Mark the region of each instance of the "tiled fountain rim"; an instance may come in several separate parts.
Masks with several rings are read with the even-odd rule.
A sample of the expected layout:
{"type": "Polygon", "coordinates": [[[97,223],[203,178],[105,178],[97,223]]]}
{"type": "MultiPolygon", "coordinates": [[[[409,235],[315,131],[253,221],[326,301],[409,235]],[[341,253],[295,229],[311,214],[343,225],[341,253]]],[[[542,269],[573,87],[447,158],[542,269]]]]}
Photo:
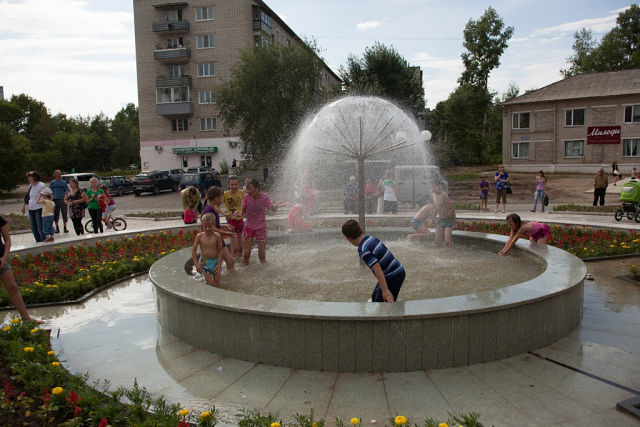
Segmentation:
{"type": "MultiPolygon", "coordinates": [[[[400,301],[394,304],[377,304],[362,302],[326,302],[293,300],[244,294],[204,285],[194,280],[184,272],[184,263],[190,256],[191,248],[184,249],[159,260],[150,269],[149,276],[155,286],[176,297],[200,305],[240,312],[281,317],[333,320],[386,320],[467,315],[527,304],[563,293],[582,283],[586,275],[586,267],[583,261],[566,251],[550,246],[546,252],[540,252],[530,249],[528,240],[520,240],[516,245],[517,250],[522,250],[542,260],[546,265],[544,272],[530,280],[500,289],[456,296],[412,301],[400,301]]],[[[465,231],[453,231],[457,239],[480,239],[495,243],[498,250],[506,240],[507,236],[465,231]]],[[[384,228],[384,232],[396,231],[406,233],[406,228],[384,228]]],[[[316,233],[334,233],[337,231],[325,229],[316,233]]],[[[375,235],[376,228],[369,227],[368,232],[375,235]]]]}

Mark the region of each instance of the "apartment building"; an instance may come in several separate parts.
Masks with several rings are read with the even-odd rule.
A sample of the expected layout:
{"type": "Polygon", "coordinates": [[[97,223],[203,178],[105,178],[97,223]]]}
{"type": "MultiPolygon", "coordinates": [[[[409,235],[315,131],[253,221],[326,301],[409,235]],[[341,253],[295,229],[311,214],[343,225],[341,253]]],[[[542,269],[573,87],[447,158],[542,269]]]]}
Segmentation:
{"type": "Polygon", "coordinates": [[[595,173],[600,167],[607,167],[608,172],[613,161],[617,162],[622,173],[628,176],[634,166],[640,166],[640,69],[578,75],[564,79],[537,90],[526,93],[503,104],[503,161],[511,171],[536,171],[541,169],[546,171],[595,173]]]}
{"type": "MultiPolygon", "coordinates": [[[[256,45],[301,43],[301,39],[261,0],[220,0],[216,1],[196,0],[134,0],[134,13],[140,133],[140,152],[143,169],[164,169],[206,166],[216,168],[225,160],[230,165],[233,159],[240,159],[241,141],[232,128],[228,129],[218,116],[216,106],[216,88],[231,77],[232,69],[240,57],[240,51],[256,45]]],[[[325,65],[319,85],[340,84],[340,78],[325,65]]]]}

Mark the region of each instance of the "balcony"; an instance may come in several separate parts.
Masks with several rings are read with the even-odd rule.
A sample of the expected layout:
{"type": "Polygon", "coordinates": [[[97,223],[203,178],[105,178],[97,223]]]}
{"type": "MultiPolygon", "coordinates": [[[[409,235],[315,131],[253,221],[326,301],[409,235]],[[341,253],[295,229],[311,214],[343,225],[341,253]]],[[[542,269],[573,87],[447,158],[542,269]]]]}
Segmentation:
{"type": "Polygon", "coordinates": [[[180,6],[184,6],[188,5],[188,1],[159,1],[151,5],[155,8],[170,8],[180,6]]]}
{"type": "Polygon", "coordinates": [[[185,62],[190,56],[190,48],[168,48],[166,49],[160,49],[154,50],[153,54],[155,59],[164,63],[176,63],[185,62]]]}
{"type": "Polygon", "coordinates": [[[156,79],[156,87],[161,87],[184,86],[192,86],[192,78],[189,76],[173,77],[173,78],[162,76],[158,76],[156,79]]]}
{"type": "Polygon", "coordinates": [[[193,102],[174,102],[172,103],[166,103],[156,104],[157,108],[157,114],[165,116],[188,116],[193,114],[193,102]]]}
{"type": "Polygon", "coordinates": [[[188,21],[170,21],[172,22],[153,23],[152,28],[153,32],[166,33],[187,33],[190,29],[190,25],[188,21]]]}

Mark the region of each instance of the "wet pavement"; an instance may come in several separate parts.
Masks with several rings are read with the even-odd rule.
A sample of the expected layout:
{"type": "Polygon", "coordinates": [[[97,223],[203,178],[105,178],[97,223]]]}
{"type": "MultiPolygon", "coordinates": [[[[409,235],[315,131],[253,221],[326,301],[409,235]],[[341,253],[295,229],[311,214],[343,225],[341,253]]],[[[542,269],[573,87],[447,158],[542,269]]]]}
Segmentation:
{"type": "MultiPolygon", "coordinates": [[[[231,359],[190,346],[163,332],[156,322],[154,290],[147,276],[143,275],[105,290],[82,304],[33,309],[31,313],[45,320],[54,331],[54,345],[69,370],[88,374],[91,380],[108,379],[112,387],[133,385],[134,378],[156,396],[160,395],[193,411],[206,410],[213,404],[219,409],[222,421],[232,425],[238,408],[256,408],[263,412],[279,412],[283,419],[291,421],[296,413],[307,414],[313,409],[316,417],[326,418],[328,425],[334,425],[336,417],[346,423],[353,417],[361,417],[364,424],[375,418],[379,424],[388,423],[390,417],[400,414],[419,424],[428,416],[444,422],[449,413],[478,412],[483,425],[637,426],[640,420],[616,408],[617,403],[640,395],[640,285],[615,277],[628,272],[632,264],[640,265],[640,257],[587,262],[587,270],[595,279],[585,281],[583,316],[580,326],[567,336],[547,347],[498,361],[458,368],[402,373],[355,374],[289,369],[231,359]]],[[[550,222],[639,229],[640,224],[625,219],[619,223],[611,216],[522,213],[523,219],[538,219],[550,222]]],[[[157,221],[128,218],[130,232],[181,226],[181,220],[157,221]]],[[[483,220],[503,220],[503,213],[460,212],[459,218],[483,220]]],[[[29,250],[35,246],[31,234],[13,236],[13,249],[29,250]]],[[[72,234],[57,239],[57,243],[77,240],[72,234]]],[[[14,312],[1,312],[5,322],[14,312]]]]}

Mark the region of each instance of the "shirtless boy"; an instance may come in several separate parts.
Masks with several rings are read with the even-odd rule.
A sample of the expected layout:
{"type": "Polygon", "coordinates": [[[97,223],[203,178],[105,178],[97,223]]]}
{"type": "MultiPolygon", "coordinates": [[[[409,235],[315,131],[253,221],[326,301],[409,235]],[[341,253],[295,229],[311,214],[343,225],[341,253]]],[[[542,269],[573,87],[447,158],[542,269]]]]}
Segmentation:
{"type": "Polygon", "coordinates": [[[213,214],[207,213],[201,217],[201,223],[203,231],[197,234],[192,247],[192,259],[197,271],[204,275],[207,284],[212,285],[218,285],[220,282],[220,268],[222,260],[222,240],[220,234],[215,231],[215,218],[213,214]],[[198,259],[197,251],[200,246],[201,258],[201,263],[198,259]]]}
{"type": "Polygon", "coordinates": [[[407,236],[410,241],[417,241],[429,238],[434,234],[428,229],[435,226],[436,214],[434,204],[430,203],[421,208],[415,215],[411,223],[411,225],[416,232],[407,236]]]}
{"type": "Polygon", "coordinates": [[[453,229],[456,225],[456,217],[455,210],[448,196],[443,190],[443,186],[441,182],[438,181],[433,184],[432,188],[433,204],[437,215],[436,222],[436,246],[441,247],[443,236],[444,235],[445,244],[447,248],[452,248],[452,233],[453,229]]]}

